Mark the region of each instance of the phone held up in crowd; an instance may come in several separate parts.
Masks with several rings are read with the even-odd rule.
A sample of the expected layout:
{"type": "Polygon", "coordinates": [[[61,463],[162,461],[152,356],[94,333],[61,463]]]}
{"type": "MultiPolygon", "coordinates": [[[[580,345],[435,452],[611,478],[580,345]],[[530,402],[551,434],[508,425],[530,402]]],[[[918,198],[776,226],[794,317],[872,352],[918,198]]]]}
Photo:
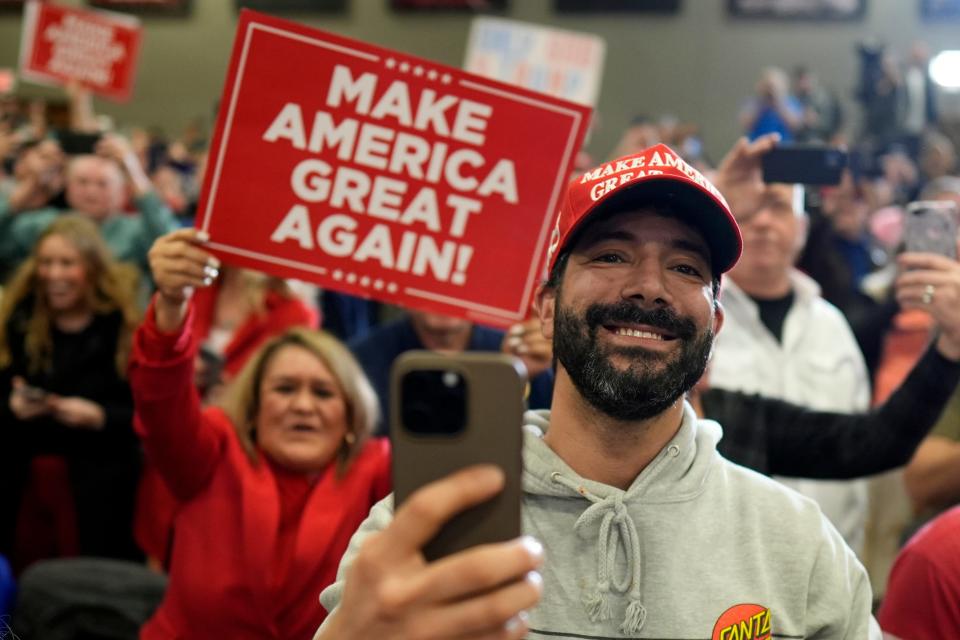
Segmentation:
{"type": "Polygon", "coordinates": [[[848,153],[841,148],[819,144],[800,144],[784,143],[777,146],[762,156],[761,161],[764,182],[809,185],[835,185],[840,183],[844,170],[848,165],[848,153]]]}
{"type": "Polygon", "coordinates": [[[474,353],[442,354],[424,351],[412,351],[401,356],[394,365],[391,376],[391,434],[393,450],[393,482],[397,508],[418,488],[467,466],[490,463],[501,468],[507,481],[502,492],[489,501],[469,509],[455,516],[423,550],[429,561],[480,544],[508,541],[520,535],[522,423],[527,372],[519,359],[500,353],[474,353]]]}
{"type": "Polygon", "coordinates": [[[919,201],[910,203],[907,207],[904,229],[904,250],[908,252],[920,252],[940,254],[956,261],[957,257],[958,213],[957,204],[949,201],[919,201]]]}

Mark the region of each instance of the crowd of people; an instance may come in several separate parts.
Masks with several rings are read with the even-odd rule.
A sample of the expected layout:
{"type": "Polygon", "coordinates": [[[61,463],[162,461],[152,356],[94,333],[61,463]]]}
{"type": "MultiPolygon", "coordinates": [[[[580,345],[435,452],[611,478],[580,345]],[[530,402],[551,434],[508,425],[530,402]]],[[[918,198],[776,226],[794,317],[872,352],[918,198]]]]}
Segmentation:
{"type": "MultiPolygon", "coordinates": [[[[960,172],[951,139],[941,130],[924,67],[927,52],[918,44],[902,66],[886,51],[865,72],[857,91],[864,108],[863,130],[852,131],[838,101],[809,68],[765,69],[738,117],[743,138],[716,164],[706,157],[697,127],[669,117],[633,119],[607,160],[675,153],[688,170],[624,181],[597,201],[588,196],[588,174],[575,173],[557,221],[558,238],[531,318],[506,332],[427,312],[395,308],[223,263],[205,248],[209,238],[191,226],[205,166],[205,141],[195,127],[173,142],[143,131],[105,131],[86,90],[68,87],[69,119],[60,127],[47,121],[42,103],[0,102],[0,393],[0,613],[14,611],[13,631],[40,638],[52,593],[69,583],[102,612],[122,607],[117,587],[102,584],[121,561],[132,584],[163,585],[154,598],[123,619],[143,638],[541,637],[702,637],[733,607],[757,602],[781,637],[878,638],[879,629],[901,640],[960,635],[960,568],[954,548],[960,521],[960,263],[948,256],[903,251],[906,206],[915,199],[960,204],[960,172]],[[395,511],[391,499],[389,370],[399,354],[414,349],[505,352],[524,360],[528,374],[522,538],[426,563],[420,549],[453,514],[494,494],[504,480],[494,469],[473,468],[424,488],[395,511]],[[778,144],[793,140],[848,144],[851,160],[838,185],[765,184],[759,160],[778,144]],[[80,556],[102,559],[102,572],[72,561],[80,556]],[[19,598],[3,588],[18,578],[19,598]]],[[[601,165],[580,152],[580,170],[601,165]]]]}

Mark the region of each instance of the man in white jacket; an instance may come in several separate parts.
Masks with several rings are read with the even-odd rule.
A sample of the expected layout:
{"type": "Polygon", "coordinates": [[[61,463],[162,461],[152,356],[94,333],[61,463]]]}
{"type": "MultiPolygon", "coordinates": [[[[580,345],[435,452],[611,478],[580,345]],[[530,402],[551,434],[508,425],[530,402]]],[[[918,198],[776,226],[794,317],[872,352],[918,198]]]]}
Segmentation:
{"type": "MultiPolygon", "coordinates": [[[[586,173],[569,186],[553,236],[549,259],[550,277],[538,293],[538,310],[545,336],[553,340],[557,371],[552,411],[527,414],[524,459],[523,538],[509,543],[481,546],[428,564],[419,550],[454,513],[493,496],[503,483],[498,470],[474,467],[423,488],[394,513],[390,497],[374,507],[345,554],[336,583],[324,591],[320,601],[333,612],[316,635],[319,640],[411,638],[700,638],[754,640],[775,637],[861,640],[877,632],[870,616],[870,590],[863,567],[813,502],[720,457],[714,448],[722,433],[714,422],[698,420],[683,397],[703,373],[724,314],[717,299],[721,275],[735,263],[741,251],[740,232],[720,192],[666,147],[661,144],[586,173]]],[[[737,149],[735,161],[750,166],[772,141],[737,149]]]]}
{"type": "MultiPolygon", "coordinates": [[[[814,409],[845,413],[864,412],[870,403],[870,383],[864,360],[851,328],[841,312],[821,297],[819,284],[792,266],[805,243],[807,218],[804,208],[801,186],[763,183],[759,172],[745,177],[729,188],[724,184],[727,173],[722,166],[719,183],[743,234],[743,255],[723,283],[722,298],[725,311],[725,330],[717,336],[710,374],[711,386],[779,399],[814,409]]],[[[778,478],[781,482],[816,501],[847,542],[858,554],[862,551],[868,504],[868,492],[866,479],[835,481],[778,478]]]]}

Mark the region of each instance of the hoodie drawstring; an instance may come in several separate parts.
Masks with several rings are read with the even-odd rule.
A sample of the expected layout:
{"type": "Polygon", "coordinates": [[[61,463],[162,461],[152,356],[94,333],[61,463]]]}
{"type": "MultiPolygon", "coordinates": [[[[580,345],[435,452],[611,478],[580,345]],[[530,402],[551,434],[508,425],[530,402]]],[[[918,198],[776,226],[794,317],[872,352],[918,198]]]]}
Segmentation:
{"type": "Polygon", "coordinates": [[[551,479],[583,496],[593,503],[579,517],[574,528],[578,532],[600,519],[598,547],[598,572],[596,590],[584,597],[584,602],[588,615],[593,622],[609,620],[612,616],[611,591],[620,594],[627,594],[629,601],[624,619],[619,630],[626,635],[636,633],[643,627],[647,611],[641,602],[640,581],[640,553],[639,536],[634,523],[623,501],[623,494],[618,492],[605,498],[600,498],[581,486],[576,484],[555,471],[551,479]],[[618,551],[622,544],[628,568],[622,580],[617,579],[616,562],[618,551]]]}

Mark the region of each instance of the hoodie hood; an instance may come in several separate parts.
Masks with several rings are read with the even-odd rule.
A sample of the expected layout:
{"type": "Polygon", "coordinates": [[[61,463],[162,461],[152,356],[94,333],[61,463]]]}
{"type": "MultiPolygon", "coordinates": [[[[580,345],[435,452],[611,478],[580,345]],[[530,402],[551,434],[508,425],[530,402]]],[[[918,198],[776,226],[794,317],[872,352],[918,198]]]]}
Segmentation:
{"type": "Polygon", "coordinates": [[[683,419],[677,433],[625,491],[578,475],[543,442],[543,436],[549,428],[550,411],[530,411],[525,414],[523,489],[528,495],[583,499],[583,510],[573,528],[580,537],[597,536],[597,575],[595,583],[582,593],[582,601],[592,622],[611,620],[613,613],[613,598],[624,595],[628,601],[619,631],[631,636],[642,629],[647,613],[642,601],[641,544],[635,521],[629,507],[633,504],[650,504],[693,500],[703,492],[722,431],[714,421],[699,421],[689,404],[684,403],[683,419]]]}

